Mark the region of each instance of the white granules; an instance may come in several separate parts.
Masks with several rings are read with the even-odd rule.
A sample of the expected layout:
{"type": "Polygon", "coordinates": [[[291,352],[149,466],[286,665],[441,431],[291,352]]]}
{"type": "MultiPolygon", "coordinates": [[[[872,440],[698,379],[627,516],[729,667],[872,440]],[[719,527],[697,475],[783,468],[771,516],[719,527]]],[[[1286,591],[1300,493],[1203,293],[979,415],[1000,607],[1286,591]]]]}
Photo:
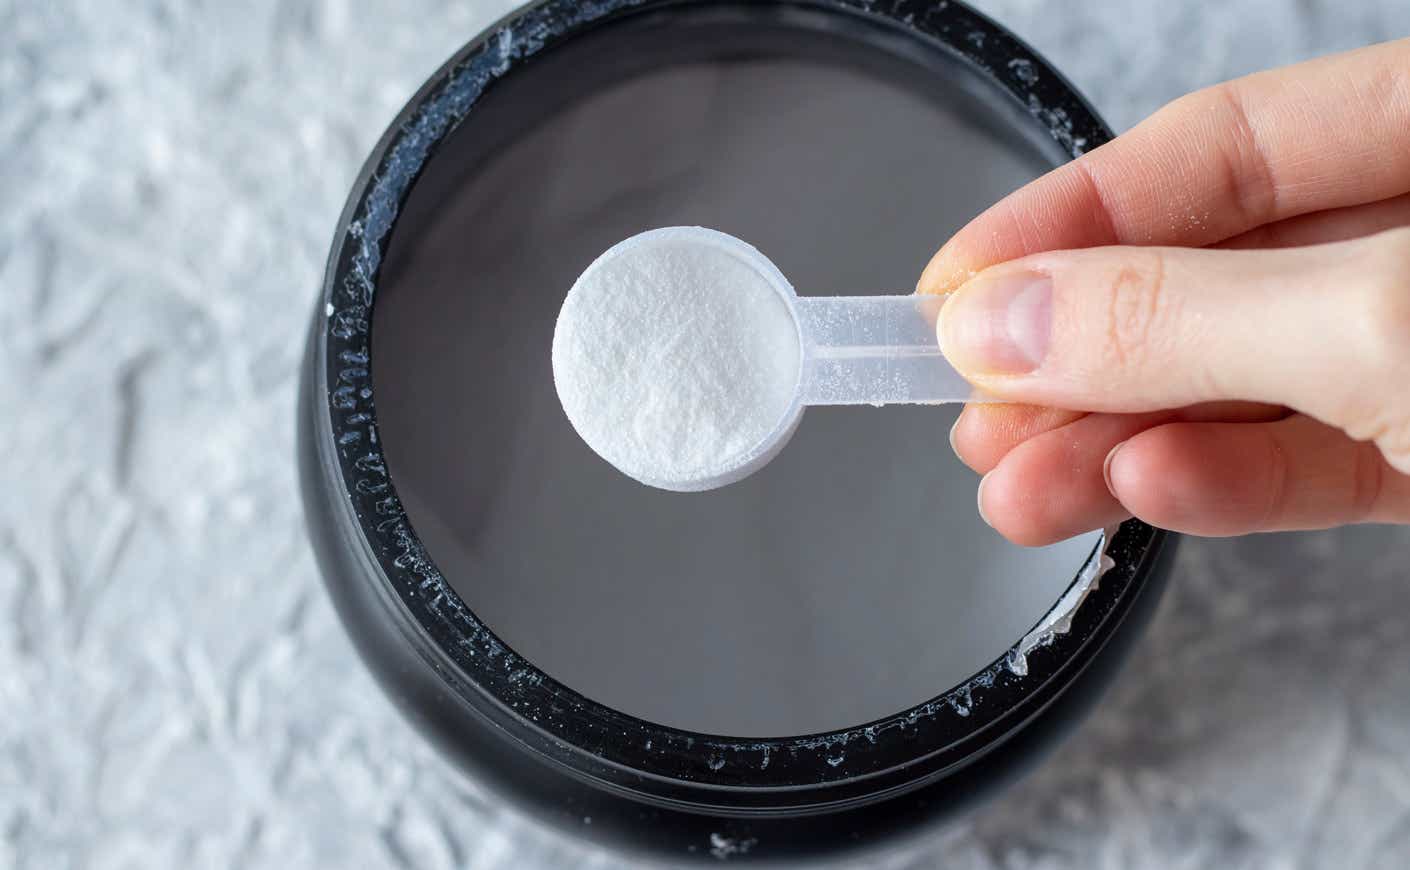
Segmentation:
{"type": "Polygon", "coordinates": [[[756,466],[780,429],[795,423],[800,409],[795,403],[800,367],[799,331],[781,292],[792,292],[783,276],[758,252],[738,240],[709,230],[686,227],[649,231],[618,244],[592,263],[570,290],[558,317],[552,348],[554,380],[561,403],[575,430],[595,452],[626,474],[642,482],[672,490],[703,490],[738,479],[756,466]]]}

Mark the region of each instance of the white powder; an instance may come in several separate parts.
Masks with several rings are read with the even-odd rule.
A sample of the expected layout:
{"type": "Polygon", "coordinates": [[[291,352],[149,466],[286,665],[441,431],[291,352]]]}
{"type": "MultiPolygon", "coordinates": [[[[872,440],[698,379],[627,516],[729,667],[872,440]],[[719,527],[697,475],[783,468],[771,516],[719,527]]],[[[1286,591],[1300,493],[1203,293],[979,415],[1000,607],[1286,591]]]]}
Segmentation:
{"type": "Polygon", "coordinates": [[[670,228],[643,233],[615,246],[592,263],[570,290],[558,317],[551,353],[555,383],[562,406],[577,432],[593,450],[624,473],[644,483],[673,490],[703,490],[741,478],[771,457],[770,447],[780,447],[801,411],[794,401],[801,367],[797,326],[782,293],[793,293],[784,278],[761,254],[735,238],[700,228],[670,228]]]}

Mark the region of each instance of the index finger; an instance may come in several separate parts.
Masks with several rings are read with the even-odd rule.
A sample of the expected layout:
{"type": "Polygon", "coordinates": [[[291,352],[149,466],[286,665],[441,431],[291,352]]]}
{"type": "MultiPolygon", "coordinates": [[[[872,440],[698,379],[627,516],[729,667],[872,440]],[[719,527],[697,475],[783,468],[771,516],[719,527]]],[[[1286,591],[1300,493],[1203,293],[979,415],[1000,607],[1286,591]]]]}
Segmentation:
{"type": "Polygon", "coordinates": [[[1122,136],[1032,182],[978,216],[941,248],[922,274],[917,292],[947,293],[987,266],[1042,251],[1122,244],[1205,246],[1273,221],[1321,210],[1364,204],[1410,191],[1410,39],[1403,39],[1232,80],[1176,100],[1122,136]]]}

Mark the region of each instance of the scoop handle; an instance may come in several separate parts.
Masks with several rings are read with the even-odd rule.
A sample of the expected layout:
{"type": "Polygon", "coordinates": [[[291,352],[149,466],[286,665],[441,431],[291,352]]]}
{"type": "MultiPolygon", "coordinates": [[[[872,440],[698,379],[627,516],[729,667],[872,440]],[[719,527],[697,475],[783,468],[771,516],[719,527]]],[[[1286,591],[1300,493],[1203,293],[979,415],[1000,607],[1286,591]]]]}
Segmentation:
{"type": "Polygon", "coordinates": [[[933,404],[982,400],[967,381],[945,360],[938,345],[935,326],[945,295],[904,295],[900,296],[799,296],[795,304],[803,339],[802,405],[933,404]]]}

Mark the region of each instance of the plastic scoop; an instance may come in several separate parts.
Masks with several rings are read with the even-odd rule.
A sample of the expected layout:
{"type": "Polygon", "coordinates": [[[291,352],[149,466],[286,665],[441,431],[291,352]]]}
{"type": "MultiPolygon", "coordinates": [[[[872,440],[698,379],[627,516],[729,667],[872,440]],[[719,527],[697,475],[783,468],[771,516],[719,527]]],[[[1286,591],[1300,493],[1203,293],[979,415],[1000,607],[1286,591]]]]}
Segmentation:
{"type": "MultiPolygon", "coordinates": [[[[642,482],[665,489],[687,491],[711,489],[742,479],[768,463],[784,447],[796,428],[806,405],[938,404],[974,400],[973,387],[945,360],[938,346],[935,325],[944,296],[798,296],[782,272],[752,245],[727,234],[699,227],[672,227],[643,232],[616,245],[587,268],[570,293],[563,308],[612,304],[613,281],[603,281],[603,269],[629,283],[664,262],[703,262],[716,266],[700,275],[731,274],[735,277],[710,291],[725,294],[746,279],[755,294],[775,293],[794,324],[798,350],[796,378],[792,377],[792,399],[778,402],[779,417],[771,429],[760,428],[747,440],[720,438],[731,446],[707,462],[673,466],[669,461],[646,462],[639,458],[651,454],[649,439],[656,435],[640,426],[595,427],[586,418],[607,397],[617,398],[633,386],[604,381],[590,402],[577,389],[575,402],[564,391],[569,380],[560,369],[572,355],[560,346],[565,316],[561,313],[554,351],[555,380],[567,414],[588,445],[620,470],[642,482]],[[617,438],[635,438],[631,450],[618,449],[617,438]],[[585,294],[603,294],[590,301],[585,294]]],[[[703,424],[687,431],[661,432],[663,457],[670,457],[668,438],[712,438],[716,429],[703,424]]],[[[659,301],[653,296],[642,305],[641,316],[654,307],[659,301]]],[[[629,323],[623,329],[630,341],[634,331],[629,323]]],[[[607,367],[598,363],[590,367],[600,374],[607,367]]],[[[744,377],[752,376],[753,366],[745,366],[744,377]]],[[[775,305],[770,316],[781,317],[775,305]]],[[[790,336],[786,325],[780,335],[790,336]]]]}
{"type": "Polygon", "coordinates": [[[793,297],[793,311],[800,328],[802,355],[799,400],[802,405],[872,405],[964,402],[972,399],[973,387],[945,360],[938,345],[935,326],[945,295],[905,295],[901,296],[841,296],[793,297]]]}

